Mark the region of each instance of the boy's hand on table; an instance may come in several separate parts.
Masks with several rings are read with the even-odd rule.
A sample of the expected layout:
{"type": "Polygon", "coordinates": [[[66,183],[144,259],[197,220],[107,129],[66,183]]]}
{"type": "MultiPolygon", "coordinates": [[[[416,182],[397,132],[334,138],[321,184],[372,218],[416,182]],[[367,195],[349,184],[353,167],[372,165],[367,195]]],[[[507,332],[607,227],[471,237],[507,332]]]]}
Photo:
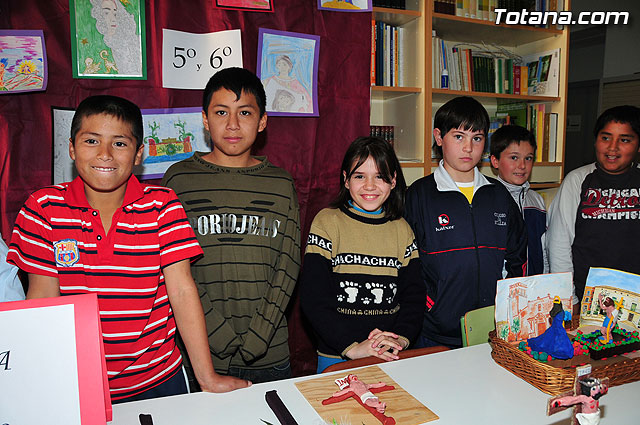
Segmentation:
{"type": "Polygon", "coordinates": [[[238,389],[246,388],[251,386],[253,384],[251,382],[246,380],[230,376],[226,376],[217,374],[215,378],[212,379],[210,383],[204,384],[200,383],[201,389],[205,392],[219,393],[228,392],[238,389]]]}

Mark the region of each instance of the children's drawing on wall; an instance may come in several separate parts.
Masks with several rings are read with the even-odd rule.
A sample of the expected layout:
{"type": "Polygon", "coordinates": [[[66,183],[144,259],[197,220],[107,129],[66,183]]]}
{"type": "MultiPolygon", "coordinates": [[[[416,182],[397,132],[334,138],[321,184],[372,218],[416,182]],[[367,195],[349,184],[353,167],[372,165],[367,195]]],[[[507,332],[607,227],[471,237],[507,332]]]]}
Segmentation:
{"type": "Polygon", "coordinates": [[[73,67],[74,78],[101,78],[146,79],[145,40],[144,2],[139,0],[71,0],[71,24],[73,67]]]}
{"type": "Polygon", "coordinates": [[[45,90],[47,85],[47,64],[44,37],[42,30],[0,30],[0,94],[10,94],[24,92],[45,90]]]}
{"type": "Polygon", "coordinates": [[[71,124],[74,113],[73,109],[60,108],[52,107],[53,146],[53,153],[52,157],[53,163],[53,179],[52,183],[55,184],[71,181],[77,176],[77,172],[69,155],[69,143],[71,124]]]}
{"type": "MultiPolygon", "coordinates": [[[[204,129],[202,121],[202,107],[192,107],[190,108],[151,109],[142,109],[144,134],[143,139],[144,150],[141,165],[134,167],[134,174],[142,179],[160,178],[168,168],[173,163],[192,156],[195,151],[210,152],[209,138],[204,129]]],[[[54,145],[53,160],[53,183],[56,184],[73,180],[77,175],[72,161],[69,156],[69,141],[71,125],[74,110],[59,108],[52,108],[54,145]]]]}
{"type": "Polygon", "coordinates": [[[347,12],[361,12],[372,11],[372,0],[318,0],[318,8],[321,10],[331,10],[347,12]]]}
{"type": "Polygon", "coordinates": [[[617,326],[631,332],[640,330],[640,281],[640,275],[607,268],[590,268],[585,285],[585,290],[581,305],[580,326],[591,325],[598,327],[606,340],[611,339],[611,331],[617,326]]]}
{"type": "Polygon", "coordinates": [[[258,75],[261,79],[265,89],[267,101],[266,111],[271,115],[310,116],[318,116],[317,95],[317,75],[319,48],[319,36],[263,29],[261,27],[259,36],[258,57],[258,75]]]}
{"type": "Polygon", "coordinates": [[[269,12],[273,12],[273,5],[271,0],[215,0],[215,6],[219,8],[230,9],[245,10],[260,11],[269,12]]]}
{"type": "Polygon", "coordinates": [[[567,272],[506,279],[501,280],[497,282],[495,319],[496,323],[496,330],[499,337],[509,342],[517,342],[537,337],[545,332],[551,325],[549,313],[554,308],[554,300],[558,297],[561,303],[562,309],[570,312],[572,308],[572,274],[567,272]]]}
{"type": "Polygon", "coordinates": [[[202,120],[202,108],[193,108],[153,109],[142,110],[144,129],[144,148],[142,164],[134,168],[134,173],[142,178],[157,178],[162,177],[169,166],[178,161],[191,157],[195,151],[209,152],[210,148],[208,142],[209,138],[205,136],[205,132],[202,120]]]}

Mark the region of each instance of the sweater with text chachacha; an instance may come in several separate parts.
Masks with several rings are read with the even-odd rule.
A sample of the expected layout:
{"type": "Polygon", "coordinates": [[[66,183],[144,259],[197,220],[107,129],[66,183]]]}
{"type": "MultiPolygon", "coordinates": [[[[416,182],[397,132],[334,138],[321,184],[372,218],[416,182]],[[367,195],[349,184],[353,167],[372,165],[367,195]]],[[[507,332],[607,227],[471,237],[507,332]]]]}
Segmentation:
{"type": "Polygon", "coordinates": [[[333,209],[329,208],[321,211],[314,219],[308,239],[301,282],[301,305],[317,336],[319,353],[325,356],[342,357],[355,345],[365,340],[374,328],[393,332],[412,342],[420,331],[425,307],[425,287],[421,279],[419,258],[412,230],[403,218],[391,221],[383,215],[371,215],[362,213],[350,208],[333,209]]]}

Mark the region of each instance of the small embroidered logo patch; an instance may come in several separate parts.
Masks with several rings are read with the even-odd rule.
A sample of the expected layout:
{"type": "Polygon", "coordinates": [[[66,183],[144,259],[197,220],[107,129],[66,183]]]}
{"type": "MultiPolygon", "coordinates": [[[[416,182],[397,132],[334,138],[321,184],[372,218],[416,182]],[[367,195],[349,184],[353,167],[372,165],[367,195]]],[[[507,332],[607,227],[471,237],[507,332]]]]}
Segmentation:
{"type": "Polygon", "coordinates": [[[64,239],[54,243],[54,253],[57,265],[65,267],[71,267],[79,261],[79,257],[78,244],[76,240],[72,239],[64,239]]]}

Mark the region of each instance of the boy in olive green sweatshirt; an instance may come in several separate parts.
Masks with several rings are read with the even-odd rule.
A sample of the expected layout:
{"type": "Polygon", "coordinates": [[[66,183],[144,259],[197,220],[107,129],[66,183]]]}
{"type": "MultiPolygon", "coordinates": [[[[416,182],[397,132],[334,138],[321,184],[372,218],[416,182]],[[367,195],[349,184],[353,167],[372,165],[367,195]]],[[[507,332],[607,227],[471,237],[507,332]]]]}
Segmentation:
{"type": "Polygon", "coordinates": [[[210,153],[197,152],[190,158],[173,165],[165,174],[163,183],[175,191],[182,203],[204,253],[204,257],[192,266],[192,273],[197,284],[205,314],[211,352],[216,371],[257,383],[290,377],[287,323],[284,314],[298,276],[300,261],[300,237],[298,204],[293,180],[286,171],[273,165],[264,157],[251,156],[251,148],[258,134],[266,128],[267,118],[265,110],[266,98],[262,83],[252,72],[239,68],[230,68],[217,72],[207,84],[203,98],[203,124],[211,136],[212,149],[210,153]]]}

